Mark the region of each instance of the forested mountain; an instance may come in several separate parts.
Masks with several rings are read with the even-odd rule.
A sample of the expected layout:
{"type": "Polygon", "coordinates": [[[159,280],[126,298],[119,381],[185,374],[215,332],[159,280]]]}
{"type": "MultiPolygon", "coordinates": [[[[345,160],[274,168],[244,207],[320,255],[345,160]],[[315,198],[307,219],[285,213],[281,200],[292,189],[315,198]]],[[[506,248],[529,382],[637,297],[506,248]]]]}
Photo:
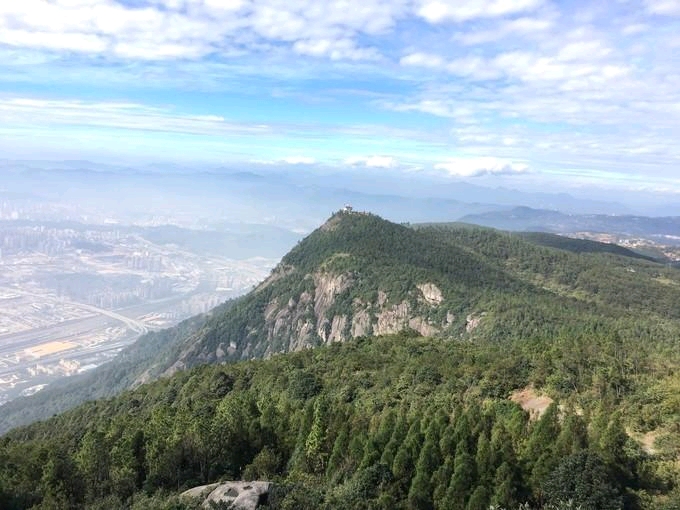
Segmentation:
{"type": "Polygon", "coordinates": [[[181,489],[221,479],[268,479],[277,483],[268,503],[272,508],[485,509],[492,505],[514,508],[524,501],[539,509],[574,501],[572,508],[677,508],[680,503],[680,430],[680,379],[676,373],[680,362],[680,274],[676,269],[595,243],[570,243],[554,249],[555,238],[519,236],[470,226],[434,225],[411,228],[362,213],[338,213],[286,255],[270,277],[250,294],[185,327],[185,336],[174,329],[167,343],[157,342],[147,360],[125,372],[128,384],[167,375],[110,400],[90,403],[46,421],[12,431],[0,440],[0,508],[191,508],[174,497],[181,489]],[[528,403],[510,395],[540,396],[554,401],[537,420],[528,403]]]}
{"type": "Polygon", "coordinates": [[[508,234],[463,224],[420,225],[413,229],[391,223],[372,215],[339,213],[290,251],[266,282],[250,295],[217,308],[207,317],[197,318],[169,330],[148,335],[126,350],[118,359],[92,373],[4,406],[0,421],[0,432],[70,408],[89,399],[113,396],[123,389],[197,363],[244,359],[361,336],[395,333],[408,327],[428,336],[506,336],[508,314],[519,308],[511,306],[501,313],[497,308],[500,302],[523,299],[524,319],[548,322],[545,310],[535,310],[536,295],[542,295],[550,310],[568,310],[560,320],[567,323],[595,301],[604,307],[595,313],[605,315],[626,313],[630,307],[652,308],[654,314],[675,312],[674,302],[680,295],[676,286],[663,283],[677,281],[676,272],[657,265],[644,263],[643,257],[616,245],[561,238],[550,234],[508,234]],[[560,250],[544,249],[540,246],[556,247],[560,250]]]}
{"type": "Polygon", "coordinates": [[[476,335],[506,334],[508,315],[522,303],[526,317],[535,313],[540,321],[547,322],[544,309],[534,312],[537,303],[565,314],[556,324],[569,324],[568,314],[594,313],[599,317],[619,317],[634,309],[659,316],[680,318],[675,302],[680,296],[680,273],[622,248],[595,242],[563,241],[559,251],[540,246],[560,241],[543,235],[524,238],[486,229],[432,225],[418,229],[397,225],[368,214],[340,212],[289,252],[267,280],[223,314],[214,314],[170,368],[171,371],[201,363],[253,358],[365,336],[396,333],[410,328],[425,336],[467,336],[481,326],[476,335]]]}

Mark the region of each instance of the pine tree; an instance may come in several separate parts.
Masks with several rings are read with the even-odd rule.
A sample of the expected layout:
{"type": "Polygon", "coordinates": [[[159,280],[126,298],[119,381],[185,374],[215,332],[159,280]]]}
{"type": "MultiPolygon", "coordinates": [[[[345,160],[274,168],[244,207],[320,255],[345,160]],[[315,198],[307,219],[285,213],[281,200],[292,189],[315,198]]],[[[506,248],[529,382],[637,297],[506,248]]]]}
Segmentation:
{"type": "Polygon", "coordinates": [[[397,419],[390,438],[385,447],[381,456],[380,462],[387,465],[392,466],[398,451],[404,440],[408,432],[408,425],[405,413],[405,411],[402,411],[397,419]]]}
{"type": "Polygon", "coordinates": [[[105,438],[104,433],[100,430],[90,430],[85,435],[82,440],[80,448],[76,455],[76,459],[79,470],[83,475],[88,493],[94,498],[103,496],[106,492],[108,488],[110,463],[110,450],[105,438]]]}
{"type": "Polygon", "coordinates": [[[465,509],[466,503],[472,491],[475,481],[475,463],[474,459],[467,450],[467,441],[461,441],[458,446],[454,464],[454,471],[449,484],[446,494],[446,500],[444,508],[451,510],[465,509]]]}
{"type": "Polygon", "coordinates": [[[421,450],[416,466],[415,476],[412,481],[408,497],[409,509],[430,510],[434,509],[433,496],[433,489],[430,481],[434,472],[440,464],[438,445],[436,439],[436,433],[432,430],[428,429],[425,441],[421,450]]]}
{"type": "Polygon", "coordinates": [[[569,412],[566,416],[563,421],[560,433],[556,441],[555,448],[556,454],[561,457],[565,457],[588,447],[587,427],[585,422],[582,417],[573,412],[569,412]]]}
{"type": "Polygon", "coordinates": [[[418,421],[414,420],[411,425],[404,441],[397,453],[392,468],[392,470],[397,480],[401,482],[405,488],[409,487],[411,480],[414,475],[418,455],[422,442],[422,434],[420,431],[420,425],[418,421]]]}
{"type": "Polygon", "coordinates": [[[541,487],[547,476],[555,466],[558,460],[555,454],[554,448],[555,442],[560,432],[558,409],[557,405],[553,402],[548,408],[541,418],[535,424],[531,432],[526,448],[524,456],[530,476],[529,477],[530,486],[536,493],[540,493],[541,487]]]}
{"type": "Polygon", "coordinates": [[[475,489],[470,498],[466,507],[466,510],[488,510],[489,506],[489,499],[488,490],[485,485],[478,485],[475,489]]]}
{"type": "Polygon", "coordinates": [[[328,479],[338,483],[344,478],[345,474],[342,469],[342,468],[345,463],[345,457],[349,444],[349,435],[346,425],[340,431],[335,440],[327,466],[326,472],[326,476],[328,479]]]}
{"type": "Polygon", "coordinates": [[[495,507],[510,508],[514,508],[518,501],[517,495],[520,482],[520,472],[517,466],[510,462],[506,461],[496,471],[493,484],[494,490],[491,499],[491,504],[495,507]]]}
{"type": "Polygon", "coordinates": [[[546,480],[544,487],[545,498],[548,502],[557,503],[570,500],[584,508],[603,510],[622,510],[623,504],[619,480],[608,469],[603,459],[593,451],[582,450],[563,459],[557,467],[546,480]]]}
{"type": "Polygon", "coordinates": [[[486,486],[490,485],[494,475],[495,470],[493,464],[493,460],[490,442],[487,437],[486,433],[482,433],[478,438],[475,458],[478,483],[486,486]]]}
{"type": "Polygon", "coordinates": [[[324,448],[327,434],[327,422],[328,404],[324,398],[319,397],[315,400],[312,424],[308,435],[305,441],[305,455],[307,460],[307,464],[313,472],[321,472],[325,470],[326,462],[328,455],[324,448]]]}
{"type": "Polygon", "coordinates": [[[444,502],[446,497],[446,493],[454,468],[454,459],[452,455],[448,455],[445,459],[442,465],[436,470],[431,479],[431,485],[433,489],[433,501],[435,509],[439,510],[444,508],[444,502]]]}

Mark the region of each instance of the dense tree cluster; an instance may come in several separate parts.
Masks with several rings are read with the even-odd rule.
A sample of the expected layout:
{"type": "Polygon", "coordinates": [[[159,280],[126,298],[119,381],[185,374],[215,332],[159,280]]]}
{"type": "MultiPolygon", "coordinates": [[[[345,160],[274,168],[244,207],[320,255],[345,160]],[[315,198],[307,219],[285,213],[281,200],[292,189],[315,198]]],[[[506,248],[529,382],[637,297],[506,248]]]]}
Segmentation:
{"type": "MultiPolygon", "coordinates": [[[[509,352],[494,343],[476,344],[423,338],[406,334],[376,339],[368,339],[276,357],[268,361],[201,367],[105,401],[93,402],[51,420],[11,432],[0,441],[0,505],[3,509],[140,508],[154,500],[157,508],[192,508],[171,495],[179,490],[221,479],[268,479],[278,483],[269,506],[282,509],[461,509],[516,508],[524,502],[541,509],[571,501],[575,508],[634,509],[669,498],[678,476],[662,458],[649,457],[627,433],[622,413],[629,401],[610,399],[609,405],[580,391],[581,400],[551,405],[539,420],[531,421],[528,413],[506,398],[520,381],[495,376],[527,356],[540,362],[525,372],[528,382],[551,355],[530,344],[509,352]]],[[[593,355],[606,355],[607,343],[593,347],[593,355]]],[[[631,392],[644,380],[633,378],[631,392]]],[[[592,371],[584,359],[578,369],[592,371]]]]}

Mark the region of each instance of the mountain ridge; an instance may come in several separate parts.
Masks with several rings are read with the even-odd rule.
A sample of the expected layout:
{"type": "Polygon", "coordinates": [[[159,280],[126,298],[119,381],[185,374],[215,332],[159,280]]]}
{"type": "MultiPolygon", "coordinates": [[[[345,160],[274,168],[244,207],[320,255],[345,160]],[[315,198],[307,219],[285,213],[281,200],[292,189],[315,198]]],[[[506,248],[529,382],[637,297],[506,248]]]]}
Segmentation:
{"type": "Polygon", "coordinates": [[[508,208],[489,212],[463,216],[459,221],[508,231],[531,231],[538,232],[571,233],[587,231],[632,236],[638,236],[651,240],[658,241],[662,239],[671,244],[677,244],[677,238],[680,234],[680,216],[666,216],[658,217],[642,216],[626,214],[622,215],[602,214],[566,214],[557,210],[537,209],[524,206],[508,208]]]}
{"type": "MultiPolygon", "coordinates": [[[[145,337],[124,351],[124,355],[88,378],[85,391],[75,383],[65,386],[81,399],[108,397],[121,390],[203,363],[218,363],[254,358],[372,335],[394,334],[411,329],[423,335],[458,339],[503,338],[509,334],[507,324],[513,324],[512,337],[532,332],[542,320],[566,325],[579,323],[573,317],[590,317],[597,313],[612,320],[631,312],[649,314],[647,303],[654,311],[650,320],[666,321],[679,315],[674,304],[680,297],[678,273],[623,249],[611,251],[611,246],[600,243],[587,244],[589,253],[580,242],[560,248],[540,246],[547,242],[468,225],[446,225],[408,226],[391,223],[372,214],[339,212],[296,245],[256,290],[180,327],[145,337]],[[137,364],[124,361],[132,359],[143,360],[137,364]]],[[[70,397],[49,388],[32,397],[9,403],[0,419],[0,431],[68,409],[70,397]],[[34,414],[40,409],[49,410],[47,415],[34,414]]],[[[550,237],[551,244],[563,239],[550,237]]]]}
{"type": "Polygon", "coordinates": [[[134,388],[107,400],[99,400],[0,437],[0,506],[11,510],[69,508],[80,510],[195,510],[193,503],[177,499],[181,490],[226,479],[275,481],[269,504],[272,509],[375,510],[487,510],[491,504],[509,508],[567,510],[567,499],[584,508],[620,510],[669,510],[680,504],[678,421],[680,310],[680,272],[665,265],[589,243],[568,244],[561,249],[545,245],[563,240],[544,236],[532,243],[522,236],[479,227],[442,225],[408,228],[369,214],[342,212],[333,216],[288,253],[267,279],[251,293],[183,326],[139,341],[135,348],[150,348],[145,365],[125,373],[134,388]],[[517,394],[542,396],[549,404],[540,417],[512,399],[517,394]],[[366,318],[365,330],[357,331],[357,316],[366,318]],[[416,329],[437,328],[427,338],[416,329]]]}

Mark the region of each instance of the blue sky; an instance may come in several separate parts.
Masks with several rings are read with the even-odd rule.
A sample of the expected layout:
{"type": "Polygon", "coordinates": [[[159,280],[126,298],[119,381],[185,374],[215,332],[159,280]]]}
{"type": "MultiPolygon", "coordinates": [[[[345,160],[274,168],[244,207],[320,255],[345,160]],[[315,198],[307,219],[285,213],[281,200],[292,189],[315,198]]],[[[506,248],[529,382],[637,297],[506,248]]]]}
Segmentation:
{"type": "Polygon", "coordinates": [[[239,165],[290,166],[299,171],[344,168],[423,173],[499,185],[555,189],[601,187],[616,189],[680,192],[680,0],[569,1],[525,0],[23,0],[0,2],[0,149],[6,158],[53,158],[239,165]]]}

